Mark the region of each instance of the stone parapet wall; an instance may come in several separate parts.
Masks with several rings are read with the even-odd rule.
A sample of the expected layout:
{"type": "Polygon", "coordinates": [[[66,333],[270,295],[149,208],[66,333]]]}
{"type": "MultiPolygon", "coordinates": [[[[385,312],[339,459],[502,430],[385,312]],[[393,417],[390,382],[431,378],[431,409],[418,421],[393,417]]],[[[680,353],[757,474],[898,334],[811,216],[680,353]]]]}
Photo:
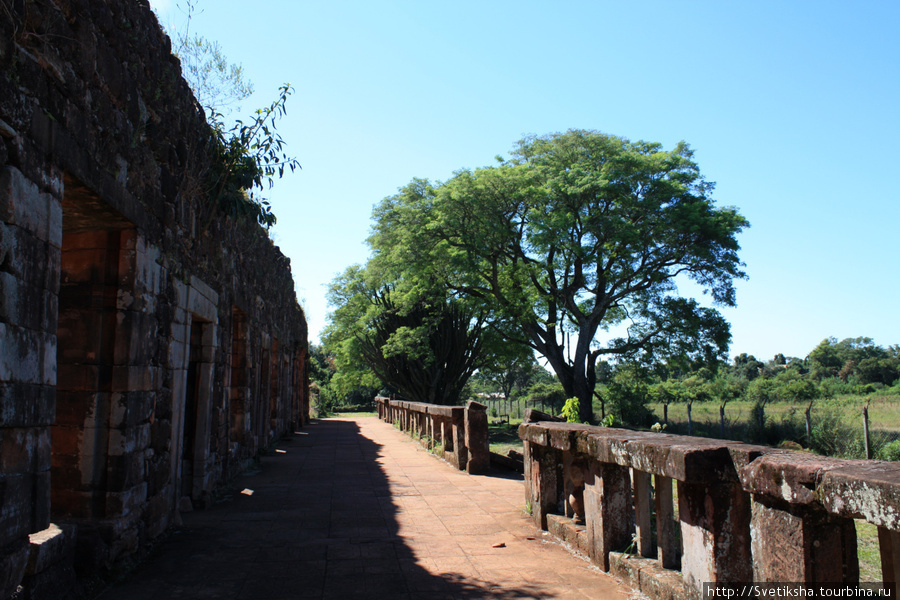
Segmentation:
{"type": "Polygon", "coordinates": [[[17,591],[35,600],[70,593],[46,583],[75,568],[82,574],[104,569],[136,553],[177,521],[178,508],[203,507],[211,503],[218,488],[278,437],[308,422],[307,324],[296,299],[290,263],[255,222],[234,220],[220,213],[207,192],[211,130],[182,76],[180,65],[146,0],[32,0],[3,3],[0,21],[0,450],[0,599],[17,591]]]}
{"type": "Polygon", "coordinates": [[[884,582],[894,582],[898,574],[896,560],[900,528],[900,464],[883,462],[842,460],[736,442],[526,419],[518,430],[525,447],[526,502],[536,524],[581,549],[602,569],[630,578],[634,587],[655,598],[700,597],[704,583],[722,584],[756,582],[859,583],[855,518],[878,526],[884,582]]]}
{"type": "Polygon", "coordinates": [[[467,406],[447,406],[392,399],[380,396],[375,398],[379,418],[387,422],[395,424],[403,431],[423,441],[429,450],[433,451],[460,470],[465,470],[473,475],[486,472],[490,465],[486,406],[471,400],[467,406]]]}

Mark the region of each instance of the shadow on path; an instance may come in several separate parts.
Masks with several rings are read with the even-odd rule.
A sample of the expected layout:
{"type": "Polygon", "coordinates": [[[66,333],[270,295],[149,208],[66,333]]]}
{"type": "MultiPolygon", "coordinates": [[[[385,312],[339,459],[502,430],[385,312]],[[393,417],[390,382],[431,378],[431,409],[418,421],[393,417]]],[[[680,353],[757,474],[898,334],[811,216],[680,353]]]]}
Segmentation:
{"type": "MultiPolygon", "coordinates": [[[[103,600],[133,600],[201,598],[280,600],[300,598],[488,599],[609,597],[608,593],[594,595],[591,582],[603,577],[554,544],[545,543],[521,513],[522,491],[516,506],[484,485],[492,478],[462,475],[422,450],[390,426],[375,419],[319,420],[282,442],[276,454],[263,458],[259,472],[238,478],[234,495],[207,510],[184,514],[184,526],[162,543],[158,552],[126,580],[98,597],[103,600]],[[546,562],[561,557],[579,563],[573,568],[589,575],[588,583],[568,581],[546,562]],[[505,552],[518,546],[529,551],[522,559],[505,552]],[[497,517],[477,508],[478,504],[499,508],[497,517]],[[509,540],[503,548],[494,548],[490,540],[509,540]],[[521,568],[537,575],[526,580],[521,568]],[[252,495],[241,494],[240,489],[253,490],[252,495]],[[553,557],[541,555],[552,547],[553,557]]],[[[603,590],[622,593],[616,584],[606,578],[603,590]]],[[[521,490],[521,484],[499,480],[506,486],[521,490]]]]}

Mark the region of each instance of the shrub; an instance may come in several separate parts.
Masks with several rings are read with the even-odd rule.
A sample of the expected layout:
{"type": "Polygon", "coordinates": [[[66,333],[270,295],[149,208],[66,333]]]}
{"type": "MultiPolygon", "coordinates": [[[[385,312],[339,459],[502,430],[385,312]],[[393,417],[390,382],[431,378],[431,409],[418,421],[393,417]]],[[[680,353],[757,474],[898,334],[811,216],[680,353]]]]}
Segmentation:
{"type": "Polygon", "coordinates": [[[577,397],[571,397],[566,400],[562,410],[561,415],[568,422],[579,422],[580,402],[577,397]]]}
{"type": "Polygon", "coordinates": [[[877,455],[877,457],[882,460],[895,461],[900,461],[900,440],[895,440],[883,445],[877,455]]]}

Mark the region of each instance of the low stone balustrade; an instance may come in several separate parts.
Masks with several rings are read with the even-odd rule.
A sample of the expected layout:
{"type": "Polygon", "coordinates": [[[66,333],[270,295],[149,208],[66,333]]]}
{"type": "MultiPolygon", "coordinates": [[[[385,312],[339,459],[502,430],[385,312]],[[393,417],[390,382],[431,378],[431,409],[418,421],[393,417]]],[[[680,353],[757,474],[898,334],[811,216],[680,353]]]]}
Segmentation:
{"type": "Polygon", "coordinates": [[[895,582],[900,574],[900,467],[897,463],[841,460],[803,453],[727,441],[548,421],[546,415],[528,415],[518,431],[524,442],[526,502],[536,524],[581,549],[598,567],[625,577],[643,593],[656,598],[700,598],[704,583],[719,584],[751,582],[859,583],[855,518],[878,525],[883,582],[895,582]]]}
{"type": "Polygon", "coordinates": [[[379,419],[396,424],[400,429],[421,440],[432,450],[459,469],[472,474],[484,473],[488,470],[490,462],[486,406],[477,402],[470,401],[467,406],[447,406],[392,399],[378,396],[376,402],[379,419]]]}

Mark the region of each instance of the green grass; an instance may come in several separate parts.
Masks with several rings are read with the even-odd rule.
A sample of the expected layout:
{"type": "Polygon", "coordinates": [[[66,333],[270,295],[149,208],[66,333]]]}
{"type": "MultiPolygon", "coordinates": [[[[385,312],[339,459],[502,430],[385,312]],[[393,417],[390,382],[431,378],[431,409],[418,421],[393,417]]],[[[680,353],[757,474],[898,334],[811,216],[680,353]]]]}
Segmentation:
{"type": "Polygon", "coordinates": [[[523,443],[518,434],[518,427],[522,419],[513,419],[511,424],[504,423],[497,425],[489,424],[489,441],[490,451],[499,454],[506,455],[511,448],[519,452],[523,452],[523,443]]]}
{"type": "Polygon", "coordinates": [[[868,522],[855,520],[857,535],[857,552],[859,560],[860,575],[859,580],[862,582],[880,582],[882,578],[880,552],[878,537],[877,526],[868,522]]]}
{"type": "Polygon", "coordinates": [[[332,414],[332,418],[350,418],[373,417],[378,417],[377,412],[336,412],[332,414]]]}

